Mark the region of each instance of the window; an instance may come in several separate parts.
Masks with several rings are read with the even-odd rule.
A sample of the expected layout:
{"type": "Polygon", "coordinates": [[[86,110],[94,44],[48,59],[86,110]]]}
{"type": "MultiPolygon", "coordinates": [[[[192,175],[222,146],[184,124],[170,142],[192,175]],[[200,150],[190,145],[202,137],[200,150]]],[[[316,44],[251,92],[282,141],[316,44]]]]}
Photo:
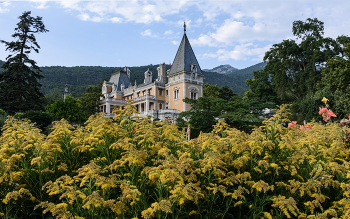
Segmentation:
{"type": "Polygon", "coordinates": [[[199,92],[195,89],[191,89],[190,94],[190,99],[197,99],[198,97],[197,93],[199,92]]]}
{"type": "Polygon", "coordinates": [[[169,92],[167,88],[166,92],[166,96],[169,96],[169,92]]]}
{"type": "Polygon", "coordinates": [[[159,109],[162,109],[163,108],[163,104],[161,103],[159,103],[159,109]]]}
{"type": "Polygon", "coordinates": [[[180,98],[180,94],[179,96],[180,92],[180,90],[177,86],[174,90],[174,99],[176,100],[180,98]]]}
{"type": "Polygon", "coordinates": [[[159,89],[159,96],[163,96],[163,90],[161,89],[159,89]]]}

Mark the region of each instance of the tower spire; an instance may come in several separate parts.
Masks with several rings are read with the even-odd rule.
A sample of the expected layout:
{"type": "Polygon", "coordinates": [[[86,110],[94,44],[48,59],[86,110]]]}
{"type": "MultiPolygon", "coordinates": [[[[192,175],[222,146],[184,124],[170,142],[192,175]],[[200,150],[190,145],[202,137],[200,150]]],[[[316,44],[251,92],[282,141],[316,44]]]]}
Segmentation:
{"type": "Polygon", "coordinates": [[[192,68],[195,64],[197,71],[198,74],[202,74],[201,70],[192,48],[186,34],[186,24],[184,21],[184,34],[180,44],[171,68],[169,75],[179,72],[183,71],[192,72],[192,68]]]}

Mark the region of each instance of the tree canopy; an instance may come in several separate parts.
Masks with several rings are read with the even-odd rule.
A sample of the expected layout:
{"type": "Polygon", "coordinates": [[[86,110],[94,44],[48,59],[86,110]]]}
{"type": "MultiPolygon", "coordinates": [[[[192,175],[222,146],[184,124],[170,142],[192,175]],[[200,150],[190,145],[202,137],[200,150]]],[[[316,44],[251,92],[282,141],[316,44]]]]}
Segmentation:
{"type": "Polygon", "coordinates": [[[41,84],[37,81],[43,77],[40,73],[41,72],[35,61],[29,58],[29,54],[33,51],[37,53],[39,52],[40,47],[36,41],[35,34],[40,33],[48,32],[43,23],[41,17],[32,17],[30,11],[25,11],[19,18],[20,20],[15,29],[15,33],[11,36],[16,40],[9,42],[2,40],[0,42],[5,44],[6,50],[10,52],[5,63],[1,66],[6,70],[0,74],[0,107],[11,114],[18,112],[30,110],[42,109],[43,94],[40,91],[41,84]]]}
{"type": "Polygon", "coordinates": [[[65,100],[61,99],[47,106],[47,109],[49,113],[55,120],[59,120],[63,118],[71,122],[79,123],[83,121],[83,116],[81,112],[81,106],[80,101],[79,101],[70,95],[68,95],[65,100]]]}
{"type": "Polygon", "coordinates": [[[328,37],[324,37],[324,23],[316,18],[313,19],[309,18],[305,21],[294,21],[292,27],[292,32],[296,39],[283,40],[281,43],[274,44],[270,50],[265,53],[264,60],[267,66],[262,70],[254,72],[254,77],[245,81],[250,88],[245,94],[245,98],[259,108],[264,107],[271,108],[278,104],[288,103],[292,103],[293,119],[300,122],[304,120],[320,119],[317,113],[318,108],[322,106],[321,100],[325,95],[330,99],[329,103],[333,110],[337,109],[342,117],[347,109],[346,105],[340,103],[350,99],[350,95],[345,90],[348,86],[349,77],[347,67],[348,53],[346,44],[350,42],[350,37],[342,35],[334,39],[328,37]]]}
{"type": "Polygon", "coordinates": [[[252,129],[253,125],[258,125],[262,120],[258,117],[261,113],[261,109],[257,111],[253,108],[256,107],[246,98],[241,98],[226,86],[220,88],[214,85],[205,85],[203,91],[204,96],[197,99],[191,99],[187,98],[183,101],[191,105],[191,110],[180,113],[180,118],[184,118],[191,126],[192,134],[192,138],[199,134],[199,131],[206,132],[210,132],[219,119],[222,118],[231,126],[248,132],[252,129]]]}
{"type": "Polygon", "coordinates": [[[308,18],[305,22],[301,21],[294,21],[293,24],[292,31],[296,39],[283,40],[283,42],[276,44],[265,54],[264,61],[268,62],[264,70],[272,79],[277,96],[282,100],[287,101],[293,101],[303,99],[307,94],[316,92],[316,83],[322,79],[321,70],[327,60],[343,53],[342,48],[342,44],[345,42],[350,41],[350,37],[341,36],[335,39],[324,37],[324,23],[316,18],[312,19],[308,18]]]}

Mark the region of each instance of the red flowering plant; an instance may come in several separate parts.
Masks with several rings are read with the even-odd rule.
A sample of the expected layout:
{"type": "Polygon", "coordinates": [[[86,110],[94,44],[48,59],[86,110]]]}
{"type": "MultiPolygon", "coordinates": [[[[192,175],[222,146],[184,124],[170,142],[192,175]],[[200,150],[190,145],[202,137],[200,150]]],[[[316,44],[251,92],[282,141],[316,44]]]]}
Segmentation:
{"type": "Polygon", "coordinates": [[[327,106],[325,107],[320,107],[319,110],[319,115],[321,115],[322,116],[324,121],[327,122],[329,122],[330,121],[332,117],[337,117],[332,110],[329,110],[328,107],[329,107],[327,103],[328,101],[328,99],[324,97],[323,96],[322,102],[327,106]]]}
{"type": "Polygon", "coordinates": [[[292,122],[288,123],[288,128],[295,127],[299,128],[300,130],[304,130],[311,129],[312,127],[310,123],[306,123],[304,120],[304,125],[299,125],[298,126],[297,121],[290,121],[292,122]]]}

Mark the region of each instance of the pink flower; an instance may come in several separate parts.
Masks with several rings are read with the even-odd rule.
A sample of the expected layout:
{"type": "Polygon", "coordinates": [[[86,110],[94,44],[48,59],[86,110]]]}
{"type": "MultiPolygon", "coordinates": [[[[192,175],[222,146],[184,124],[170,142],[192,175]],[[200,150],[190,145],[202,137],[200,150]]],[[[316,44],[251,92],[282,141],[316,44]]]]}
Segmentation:
{"type": "Polygon", "coordinates": [[[318,109],[321,109],[319,111],[319,115],[326,114],[328,110],[329,109],[323,107],[318,109]]]}
{"type": "Polygon", "coordinates": [[[330,117],[338,117],[330,110],[328,110],[326,114],[330,117]]]}
{"type": "Polygon", "coordinates": [[[294,126],[298,123],[295,121],[290,122],[292,123],[288,123],[288,127],[296,127],[294,126]]]}
{"type": "Polygon", "coordinates": [[[319,108],[320,110],[319,109],[319,114],[322,116],[324,121],[326,122],[330,121],[332,117],[337,117],[332,111],[322,107],[323,108],[319,108]]]}

